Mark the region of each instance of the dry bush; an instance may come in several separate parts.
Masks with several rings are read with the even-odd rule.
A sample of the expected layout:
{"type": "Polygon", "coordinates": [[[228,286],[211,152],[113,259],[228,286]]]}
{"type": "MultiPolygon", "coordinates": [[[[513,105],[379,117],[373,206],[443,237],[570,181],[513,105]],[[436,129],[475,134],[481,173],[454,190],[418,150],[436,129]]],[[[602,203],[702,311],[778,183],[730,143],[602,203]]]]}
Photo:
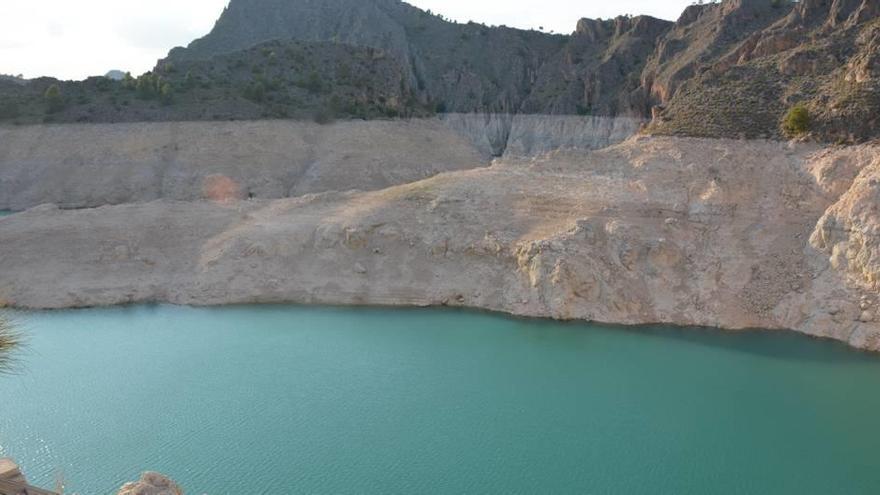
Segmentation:
{"type": "Polygon", "coordinates": [[[2,315],[0,315],[0,375],[13,372],[15,368],[14,351],[22,345],[22,339],[21,334],[17,332],[10,320],[2,315]]]}

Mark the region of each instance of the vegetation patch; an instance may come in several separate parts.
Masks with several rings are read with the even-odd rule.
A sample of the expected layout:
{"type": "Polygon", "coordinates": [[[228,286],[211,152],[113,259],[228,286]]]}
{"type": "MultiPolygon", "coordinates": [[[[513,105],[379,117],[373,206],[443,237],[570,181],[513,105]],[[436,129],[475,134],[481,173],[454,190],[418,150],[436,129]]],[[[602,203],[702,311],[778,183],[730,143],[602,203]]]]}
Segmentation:
{"type": "Polygon", "coordinates": [[[808,108],[802,104],[797,104],[788,110],[783,120],[782,127],[785,134],[790,137],[797,137],[805,135],[810,131],[811,123],[811,117],[808,108]]]}

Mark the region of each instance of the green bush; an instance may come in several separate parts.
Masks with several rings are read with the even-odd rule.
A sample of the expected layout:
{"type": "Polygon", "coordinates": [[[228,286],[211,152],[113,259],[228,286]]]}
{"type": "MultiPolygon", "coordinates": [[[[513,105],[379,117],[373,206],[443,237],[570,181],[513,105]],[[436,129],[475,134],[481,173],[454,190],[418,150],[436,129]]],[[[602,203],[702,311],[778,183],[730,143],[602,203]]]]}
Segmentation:
{"type": "Polygon", "coordinates": [[[257,103],[261,103],[265,100],[266,96],[266,89],[264,84],[260,81],[255,81],[250,84],[245,88],[243,92],[243,96],[247,99],[257,103]]]}
{"type": "Polygon", "coordinates": [[[790,137],[795,137],[803,135],[809,132],[811,124],[811,117],[809,111],[806,106],[802,104],[798,104],[791,108],[784,117],[782,128],[786,135],[790,137]]]}
{"type": "Polygon", "coordinates": [[[113,81],[106,77],[98,77],[95,83],[96,89],[100,92],[106,92],[112,89],[113,85],[113,81]]]}
{"type": "Polygon", "coordinates": [[[185,90],[190,90],[194,88],[197,84],[196,78],[189,70],[185,75],[184,79],[183,86],[185,90]]]}
{"type": "Polygon", "coordinates": [[[313,121],[318,124],[323,125],[329,124],[334,122],[335,118],[334,112],[329,108],[325,107],[321,107],[317,109],[313,115],[313,121]]]}
{"type": "Polygon", "coordinates": [[[300,81],[297,85],[304,88],[310,92],[310,93],[317,94],[324,92],[326,88],[325,87],[320,75],[319,75],[317,71],[312,71],[308,76],[308,77],[300,81]]]}
{"type": "Polygon", "coordinates": [[[151,99],[157,96],[157,95],[161,89],[161,79],[157,76],[149,72],[137,77],[136,84],[136,89],[139,97],[143,99],[151,99]]]}
{"type": "Polygon", "coordinates": [[[172,105],[174,98],[174,93],[173,88],[170,83],[166,82],[161,86],[159,93],[160,99],[163,105],[172,105]]]}
{"type": "Polygon", "coordinates": [[[48,113],[55,113],[61,111],[64,107],[64,100],[60,88],[56,83],[49,86],[44,94],[44,99],[47,105],[47,109],[48,113]]]}
{"type": "Polygon", "coordinates": [[[137,83],[133,77],[130,72],[126,72],[123,78],[122,83],[123,88],[127,90],[132,90],[136,89],[137,83]]]}
{"type": "Polygon", "coordinates": [[[6,101],[0,102],[0,119],[13,119],[18,118],[21,114],[21,112],[17,101],[13,100],[8,100],[6,101]]]}

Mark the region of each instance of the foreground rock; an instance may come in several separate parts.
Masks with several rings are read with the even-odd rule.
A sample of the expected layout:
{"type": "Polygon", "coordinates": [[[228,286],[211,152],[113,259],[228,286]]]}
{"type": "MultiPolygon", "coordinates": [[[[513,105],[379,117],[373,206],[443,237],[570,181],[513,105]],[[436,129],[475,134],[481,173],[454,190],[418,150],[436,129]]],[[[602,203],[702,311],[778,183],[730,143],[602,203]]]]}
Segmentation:
{"type": "Polygon", "coordinates": [[[161,474],[153,472],[146,472],[141,477],[139,481],[125,484],[120,490],[117,495],[183,495],[184,491],[173,482],[173,481],[161,474]]]}
{"type": "Polygon", "coordinates": [[[373,192],[328,193],[274,201],[247,201],[228,204],[166,201],[74,211],[44,207],[0,219],[0,298],[9,305],[27,308],[62,308],[152,301],[202,305],[288,302],[314,304],[441,305],[476,307],[522,315],[633,324],[660,323],[737,328],[793,329],[812,335],[833,338],[864,349],[880,350],[877,237],[880,152],[869,146],[825,150],[773,142],[636,137],[620,145],[592,153],[558,151],[541,158],[505,159],[490,167],[442,174],[430,179],[373,192]]]}
{"type": "Polygon", "coordinates": [[[10,458],[0,458],[0,495],[59,495],[53,492],[29,485],[25,476],[16,462],[10,458]]]}

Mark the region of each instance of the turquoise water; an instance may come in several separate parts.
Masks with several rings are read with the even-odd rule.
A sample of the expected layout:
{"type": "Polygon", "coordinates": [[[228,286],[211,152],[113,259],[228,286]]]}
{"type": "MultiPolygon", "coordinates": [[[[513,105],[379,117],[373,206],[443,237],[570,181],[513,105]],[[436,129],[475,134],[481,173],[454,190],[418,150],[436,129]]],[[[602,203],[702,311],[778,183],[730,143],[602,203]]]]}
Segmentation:
{"type": "Polygon", "coordinates": [[[35,482],[51,488],[59,470],[68,482],[67,493],[108,494],[146,468],[166,472],[196,494],[362,493],[827,494],[880,494],[880,358],[788,333],[726,334],[709,330],[631,329],[510,319],[486,314],[453,311],[260,307],[197,309],[160,306],[16,315],[31,336],[20,375],[0,379],[0,454],[16,457],[35,482]]]}
{"type": "Polygon", "coordinates": [[[8,216],[14,214],[15,212],[7,210],[0,210],[0,217],[8,216]]]}

